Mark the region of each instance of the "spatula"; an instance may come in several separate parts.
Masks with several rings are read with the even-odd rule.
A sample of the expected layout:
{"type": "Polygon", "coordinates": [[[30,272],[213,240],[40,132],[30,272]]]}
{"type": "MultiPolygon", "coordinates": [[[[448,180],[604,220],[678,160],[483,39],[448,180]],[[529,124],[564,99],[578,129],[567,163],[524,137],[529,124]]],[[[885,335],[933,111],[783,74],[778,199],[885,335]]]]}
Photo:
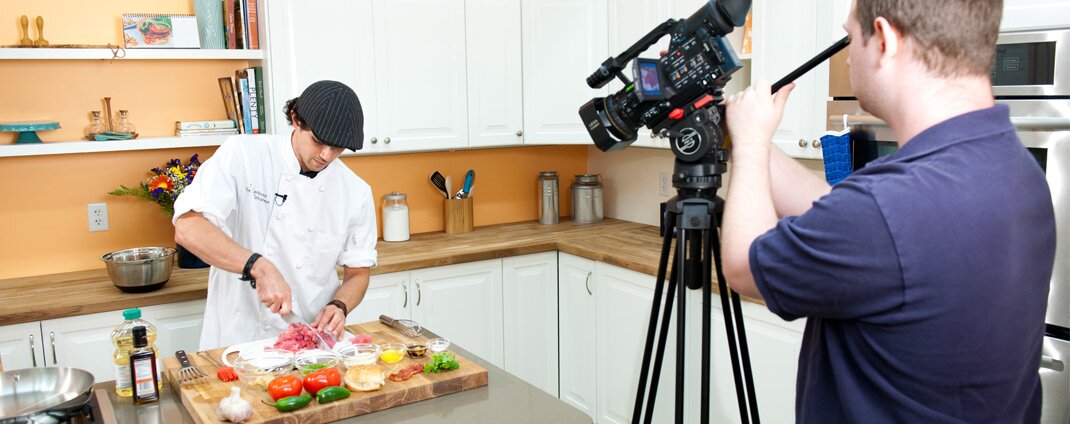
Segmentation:
{"type": "Polygon", "coordinates": [[[449,198],[448,192],[446,188],[446,179],[442,174],[436,171],[431,174],[429,179],[434,186],[443,194],[445,198],[449,198]]]}
{"type": "Polygon", "coordinates": [[[182,366],[182,367],[178,372],[178,376],[180,385],[192,384],[203,381],[207,379],[207,374],[198,367],[191,364],[184,350],[179,350],[174,354],[182,366]]]}

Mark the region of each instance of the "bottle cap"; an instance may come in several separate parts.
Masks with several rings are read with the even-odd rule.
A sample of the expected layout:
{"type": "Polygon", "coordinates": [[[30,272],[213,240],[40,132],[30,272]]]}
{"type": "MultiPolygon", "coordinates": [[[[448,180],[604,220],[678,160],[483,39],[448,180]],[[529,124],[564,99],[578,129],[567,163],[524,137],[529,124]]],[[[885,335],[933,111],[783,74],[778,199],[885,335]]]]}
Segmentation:
{"type": "Polygon", "coordinates": [[[123,315],[124,319],[129,320],[137,319],[141,317],[141,312],[139,308],[132,308],[123,311],[123,315]]]}
{"type": "Polygon", "coordinates": [[[133,344],[135,348],[147,347],[148,343],[146,329],[144,326],[135,326],[132,331],[133,333],[133,344]]]}
{"type": "Polygon", "coordinates": [[[384,195],[384,200],[391,200],[395,201],[400,200],[405,200],[407,197],[407,195],[403,193],[394,191],[388,194],[384,195]]]}

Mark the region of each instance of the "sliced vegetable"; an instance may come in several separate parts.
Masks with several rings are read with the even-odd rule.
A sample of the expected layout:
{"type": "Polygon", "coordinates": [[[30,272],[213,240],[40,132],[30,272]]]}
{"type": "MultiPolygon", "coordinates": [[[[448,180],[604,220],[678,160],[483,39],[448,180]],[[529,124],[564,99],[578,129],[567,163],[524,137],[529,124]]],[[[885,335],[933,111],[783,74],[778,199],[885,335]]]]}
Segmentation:
{"type": "Polygon", "coordinates": [[[304,379],[304,389],[312,395],[316,395],[318,391],[326,387],[335,386],[340,386],[342,383],[342,375],[338,369],[331,367],[317,370],[307,375],[304,379]]]}
{"type": "Polygon", "coordinates": [[[343,387],[333,386],[323,388],[316,394],[317,400],[320,404],[327,403],[346,398],[350,396],[350,391],[343,387]]]}
{"type": "Polygon", "coordinates": [[[450,352],[434,353],[431,362],[424,365],[424,373],[441,372],[459,368],[459,363],[454,355],[450,352]]]}
{"type": "Polygon", "coordinates": [[[228,382],[238,380],[238,376],[232,367],[224,366],[217,369],[217,376],[220,380],[224,382],[228,382]]]}
{"type": "Polygon", "coordinates": [[[300,395],[302,391],[303,387],[301,378],[291,375],[285,375],[274,378],[267,386],[267,390],[271,398],[276,401],[286,397],[300,395]]]}
{"type": "Polygon", "coordinates": [[[312,397],[308,393],[295,396],[291,396],[280,399],[273,403],[271,403],[264,401],[265,404],[275,407],[279,412],[287,412],[297,410],[307,405],[312,401],[312,397]]]}

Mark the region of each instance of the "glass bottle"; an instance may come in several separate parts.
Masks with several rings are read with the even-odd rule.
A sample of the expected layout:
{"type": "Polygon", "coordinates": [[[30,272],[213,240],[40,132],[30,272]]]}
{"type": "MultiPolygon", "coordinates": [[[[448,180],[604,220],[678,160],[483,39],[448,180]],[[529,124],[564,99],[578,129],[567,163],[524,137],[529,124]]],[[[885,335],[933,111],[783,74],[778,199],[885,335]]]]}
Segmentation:
{"type": "Polygon", "coordinates": [[[86,128],[85,126],[84,134],[87,139],[92,141],[95,140],[95,135],[102,134],[107,130],[102,120],[100,111],[91,111],[92,115],[91,122],[86,128]]]}
{"type": "Polygon", "coordinates": [[[119,113],[120,116],[113,127],[115,132],[131,134],[131,135],[136,134],[136,130],[134,125],[129,122],[127,110],[120,110],[119,113]]]}
{"type": "Polygon", "coordinates": [[[135,404],[158,401],[161,387],[157,366],[156,353],[154,348],[149,346],[149,341],[146,328],[142,326],[137,326],[132,329],[133,350],[129,351],[130,371],[132,382],[132,395],[135,404]]]}
{"type": "Polygon", "coordinates": [[[390,242],[409,240],[410,236],[409,231],[409,213],[405,194],[398,192],[392,192],[384,196],[382,209],[383,219],[383,240],[390,242]]]}

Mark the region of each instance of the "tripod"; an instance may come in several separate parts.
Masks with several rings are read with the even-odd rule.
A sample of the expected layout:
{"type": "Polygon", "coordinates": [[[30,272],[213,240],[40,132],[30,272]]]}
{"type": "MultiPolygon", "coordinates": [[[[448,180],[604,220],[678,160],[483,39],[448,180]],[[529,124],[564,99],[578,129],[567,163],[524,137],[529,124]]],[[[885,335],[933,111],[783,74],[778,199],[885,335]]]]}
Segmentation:
{"type": "Polygon", "coordinates": [[[676,160],[674,166],[673,185],[678,194],[668,201],[662,219],[663,241],[637,393],[634,406],[632,422],[638,424],[642,416],[644,394],[655,336],[659,335],[644,422],[650,423],[652,419],[674,300],[671,294],[676,293],[677,309],[675,404],[675,422],[683,423],[684,403],[686,289],[702,290],[702,332],[700,421],[709,423],[712,264],[716,272],[731,360],[741,423],[760,423],[739,294],[728,291],[721,265],[718,229],[724,201],[716,195],[727,167],[728,152],[720,148],[722,136],[719,124],[721,114],[714,105],[699,110],[667,131],[676,160]],[[665,289],[664,280],[675,235],[676,244],[663,311],[659,311],[665,289]]]}

